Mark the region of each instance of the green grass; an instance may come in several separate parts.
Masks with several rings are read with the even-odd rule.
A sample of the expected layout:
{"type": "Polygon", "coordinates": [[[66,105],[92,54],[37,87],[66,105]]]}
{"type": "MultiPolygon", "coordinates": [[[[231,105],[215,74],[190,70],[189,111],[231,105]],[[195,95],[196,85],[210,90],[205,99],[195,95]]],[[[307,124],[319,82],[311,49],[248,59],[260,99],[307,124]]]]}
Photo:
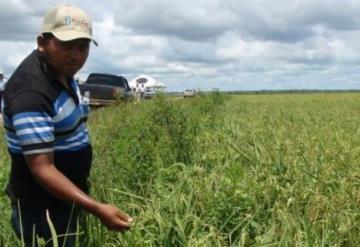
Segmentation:
{"type": "MultiPolygon", "coordinates": [[[[235,95],[229,96],[215,93],[185,100],[173,100],[163,97],[137,104],[120,104],[92,112],[89,125],[95,156],[91,177],[92,185],[92,195],[100,200],[113,203],[136,218],[133,229],[124,234],[107,231],[92,215],[87,220],[87,227],[80,230],[85,237],[79,246],[352,246],[360,246],[360,94],[311,94],[235,95]]],[[[10,210],[6,197],[2,194],[0,198],[0,206],[4,216],[0,223],[0,246],[14,246],[15,240],[8,221],[10,210]]],[[[5,144],[1,137],[0,183],[3,189],[6,183],[9,167],[5,144]]]]}

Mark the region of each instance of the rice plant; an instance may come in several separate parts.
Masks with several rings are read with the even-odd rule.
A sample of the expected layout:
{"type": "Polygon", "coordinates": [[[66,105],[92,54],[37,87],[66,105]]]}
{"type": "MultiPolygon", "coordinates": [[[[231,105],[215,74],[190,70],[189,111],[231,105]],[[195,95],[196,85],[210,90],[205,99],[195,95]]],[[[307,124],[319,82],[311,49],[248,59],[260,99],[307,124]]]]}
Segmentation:
{"type": "MultiPolygon", "coordinates": [[[[90,117],[89,126],[95,154],[91,178],[91,192],[94,197],[114,204],[136,218],[131,230],[125,233],[110,232],[92,216],[88,216],[79,230],[78,246],[280,246],[360,246],[360,117],[360,94],[285,94],[263,95],[227,95],[216,92],[189,99],[176,99],[164,96],[137,104],[123,103],[93,111],[90,117]]],[[[2,194],[0,198],[0,207],[5,215],[0,223],[0,246],[22,246],[11,231],[9,221],[10,209],[7,198],[2,194]]],[[[9,170],[9,160],[3,138],[1,138],[0,183],[5,186],[9,170]]]]}

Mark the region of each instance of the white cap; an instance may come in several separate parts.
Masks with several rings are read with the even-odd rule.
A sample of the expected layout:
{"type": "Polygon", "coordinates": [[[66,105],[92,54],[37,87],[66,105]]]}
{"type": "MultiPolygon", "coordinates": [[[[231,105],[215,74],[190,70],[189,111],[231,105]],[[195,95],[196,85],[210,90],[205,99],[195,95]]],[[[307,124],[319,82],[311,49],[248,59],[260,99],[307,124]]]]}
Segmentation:
{"type": "Polygon", "coordinates": [[[43,20],[43,24],[41,29],[41,33],[51,33],[58,39],[62,41],[68,41],[81,38],[86,38],[92,40],[97,47],[98,43],[92,38],[92,25],[90,17],[83,11],[75,6],[66,4],[62,4],[55,7],[49,10],[45,15],[43,20]]]}

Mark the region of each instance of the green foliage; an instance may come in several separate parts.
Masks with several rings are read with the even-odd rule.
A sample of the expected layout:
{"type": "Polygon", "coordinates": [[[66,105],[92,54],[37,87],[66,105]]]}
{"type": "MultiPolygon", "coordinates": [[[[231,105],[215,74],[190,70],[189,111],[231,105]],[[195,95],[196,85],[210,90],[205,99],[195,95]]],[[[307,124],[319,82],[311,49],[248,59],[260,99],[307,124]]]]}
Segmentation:
{"type": "MultiPolygon", "coordinates": [[[[136,218],[133,228],[129,232],[122,234],[107,231],[94,216],[87,216],[86,226],[80,229],[81,246],[283,246],[360,246],[360,216],[360,158],[359,154],[360,138],[359,126],[360,94],[246,95],[226,95],[216,91],[208,94],[202,93],[196,97],[184,99],[159,95],[155,99],[136,103],[119,103],[114,106],[97,110],[92,113],[89,124],[95,155],[91,177],[93,197],[116,205],[136,218]]],[[[0,221],[0,246],[14,246],[15,238],[7,221],[0,221]]],[[[8,173],[8,157],[0,163],[4,172],[0,174],[0,181],[4,186],[8,173]]],[[[6,197],[0,197],[0,208],[9,216],[6,197]]],[[[7,157],[5,147],[0,151],[7,157]]]]}
{"type": "MultiPolygon", "coordinates": [[[[190,165],[197,153],[196,139],[204,127],[209,125],[210,119],[209,117],[216,113],[202,111],[203,103],[203,99],[199,98],[189,102],[174,101],[159,95],[154,100],[148,101],[133,105],[121,105],[98,112],[96,122],[105,127],[90,130],[95,136],[100,130],[102,135],[107,135],[106,142],[98,145],[95,139],[95,150],[102,154],[100,163],[104,162],[103,156],[110,160],[112,168],[121,167],[120,174],[117,172],[114,174],[123,176],[122,184],[137,191],[135,193],[146,193],[147,188],[158,175],[159,169],[170,166],[175,163],[181,163],[190,165]],[[101,121],[106,121],[106,124],[102,124],[101,121]]],[[[213,118],[211,118],[211,124],[215,124],[213,118]]]]}

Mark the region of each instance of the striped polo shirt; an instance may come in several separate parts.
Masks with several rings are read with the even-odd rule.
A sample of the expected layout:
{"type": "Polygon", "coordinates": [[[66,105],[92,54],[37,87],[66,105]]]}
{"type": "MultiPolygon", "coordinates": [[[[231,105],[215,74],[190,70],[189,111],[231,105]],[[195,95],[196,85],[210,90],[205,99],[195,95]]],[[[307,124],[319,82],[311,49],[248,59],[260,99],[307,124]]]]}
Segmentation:
{"type": "Polygon", "coordinates": [[[67,203],[59,201],[43,189],[33,178],[23,156],[27,155],[52,152],[54,156],[54,163],[58,170],[84,191],[88,192],[87,183],[92,157],[92,153],[89,135],[86,123],[89,112],[89,107],[82,99],[78,85],[71,77],[68,81],[70,90],[62,85],[48,67],[45,61],[39,56],[38,52],[34,50],[20,65],[8,81],[4,94],[3,117],[8,149],[12,162],[10,178],[7,191],[13,201],[20,200],[26,205],[34,206],[62,208],[66,207],[67,203]]]}

